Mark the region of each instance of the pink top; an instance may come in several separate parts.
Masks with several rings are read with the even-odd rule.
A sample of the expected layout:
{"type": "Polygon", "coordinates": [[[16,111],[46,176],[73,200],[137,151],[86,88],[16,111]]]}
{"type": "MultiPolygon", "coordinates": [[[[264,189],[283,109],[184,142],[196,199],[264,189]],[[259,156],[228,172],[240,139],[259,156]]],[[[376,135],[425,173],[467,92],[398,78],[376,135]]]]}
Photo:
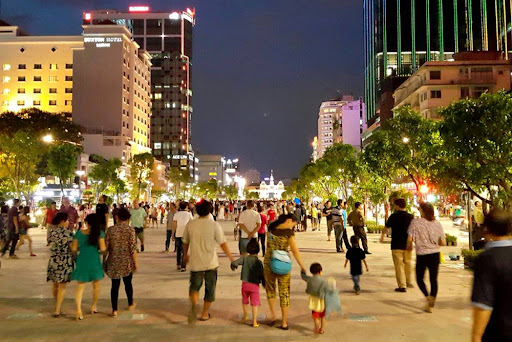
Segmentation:
{"type": "Polygon", "coordinates": [[[414,218],[411,223],[408,229],[408,234],[413,240],[415,244],[416,248],[416,255],[424,255],[436,253],[440,252],[439,240],[445,236],[441,223],[437,220],[429,221],[423,218],[414,218]]]}

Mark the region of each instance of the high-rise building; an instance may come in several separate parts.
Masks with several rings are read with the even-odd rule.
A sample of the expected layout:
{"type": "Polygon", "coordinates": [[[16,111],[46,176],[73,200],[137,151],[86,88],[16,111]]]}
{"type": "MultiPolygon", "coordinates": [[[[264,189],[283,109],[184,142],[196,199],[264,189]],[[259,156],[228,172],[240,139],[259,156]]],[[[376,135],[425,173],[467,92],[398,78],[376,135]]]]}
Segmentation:
{"type": "Polygon", "coordinates": [[[184,11],[164,12],[151,11],[148,6],[130,6],[127,12],[112,10],[97,10],[85,12],[83,16],[83,24],[88,25],[101,25],[109,22],[127,27],[140,47],[148,51],[152,58],[151,76],[152,110],[150,135],[151,147],[156,158],[182,168],[188,168],[192,176],[194,169],[194,155],[191,143],[192,89],[192,34],[195,21],[195,13],[190,8],[184,11]]]}
{"type": "Polygon", "coordinates": [[[392,93],[423,64],[430,61],[449,61],[453,59],[453,54],[462,51],[509,51],[508,46],[512,45],[512,38],[508,30],[511,12],[510,2],[481,0],[428,0],[424,1],[414,0],[401,1],[375,0],[364,0],[365,97],[366,115],[369,127],[376,128],[384,121],[392,116],[392,93]]]}
{"type": "Polygon", "coordinates": [[[248,185],[255,184],[253,185],[259,184],[261,180],[261,176],[260,172],[255,169],[248,169],[244,174],[244,176],[246,180],[246,184],[248,185]]]}
{"type": "Polygon", "coordinates": [[[353,96],[345,95],[341,98],[323,102],[320,107],[318,117],[318,132],[317,141],[313,143],[313,148],[317,150],[313,159],[317,159],[322,157],[327,149],[337,143],[350,144],[357,148],[361,148],[361,136],[362,132],[366,127],[366,122],[364,114],[364,105],[361,100],[354,100],[353,96]]]}
{"type": "Polygon", "coordinates": [[[74,93],[72,117],[74,121],[82,127],[83,144],[84,152],[90,154],[98,154],[105,158],[119,158],[126,162],[133,155],[150,151],[150,123],[151,101],[150,96],[151,69],[150,55],[135,42],[126,27],[115,25],[88,25],[83,27],[83,48],[75,48],[73,61],[74,93]]]}
{"type": "Polygon", "coordinates": [[[7,111],[16,112],[20,110],[32,107],[52,113],[71,113],[72,109],[73,89],[73,50],[83,47],[83,36],[30,36],[19,28],[0,21],[0,113],[7,111]]]}

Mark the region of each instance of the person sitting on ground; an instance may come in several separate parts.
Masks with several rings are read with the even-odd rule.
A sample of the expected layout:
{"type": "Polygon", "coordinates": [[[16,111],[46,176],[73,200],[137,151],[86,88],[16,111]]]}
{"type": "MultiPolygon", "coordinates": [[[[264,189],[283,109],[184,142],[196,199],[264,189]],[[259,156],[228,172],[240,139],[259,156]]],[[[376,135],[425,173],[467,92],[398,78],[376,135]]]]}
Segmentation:
{"type": "Polygon", "coordinates": [[[241,279],[242,281],[242,301],[244,315],[242,319],[243,324],[249,320],[248,311],[248,305],[250,300],[253,318],[253,327],[259,327],[258,318],[258,308],[261,304],[260,300],[259,285],[260,283],[265,286],[263,271],[263,264],[258,258],[258,254],[260,250],[257,240],[252,239],[248,244],[247,249],[249,256],[239,258],[231,263],[231,269],[234,271],[238,266],[242,265],[241,279]]]}

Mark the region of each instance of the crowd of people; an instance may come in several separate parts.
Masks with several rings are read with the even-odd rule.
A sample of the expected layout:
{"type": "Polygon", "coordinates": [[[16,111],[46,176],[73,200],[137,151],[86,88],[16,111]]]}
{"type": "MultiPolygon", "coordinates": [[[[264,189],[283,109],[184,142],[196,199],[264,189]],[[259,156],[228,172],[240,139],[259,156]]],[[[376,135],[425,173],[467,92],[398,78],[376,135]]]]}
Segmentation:
{"type": "MultiPolygon", "coordinates": [[[[107,205],[107,196],[100,196],[93,211],[89,205],[72,206],[68,198],[63,198],[59,210],[55,202],[48,206],[42,224],[47,230],[47,244],[50,250],[46,281],[52,281],[55,304],[54,318],[63,316],[62,306],[67,283],[77,281],[75,296],[77,321],[84,318],[81,304],[85,283],[91,283],[93,290],[91,314],[96,313],[101,281],[106,273],[111,280],[111,316],[117,317],[119,290],[122,279],[130,311],[135,308],[132,279],[138,268],[138,253],[144,252],[144,229],[164,225],[166,230],[164,254],[169,252],[173,240],[178,272],[190,271],[189,291],[191,307],[188,319],[190,323],[211,319],[210,307],[215,300],[219,264],[217,250],[219,245],[230,261],[232,271],[241,266],[242,322],[249,321],[249,304],[252,312],[252,326],[259,327],[257,311],[260,305],[259,284],[265,288],[270,312],[269,324],[277,323],[276,298],[278,294],[281,313],[280,328],[287,331],[290,300],[292,256],[300,267],[302,279],[307,282],[308,306],[311,311],[316,334],[325,333],[326,318],[330,312],[341,309],[334,279],[322,279],[322,265],[314,262],[309,268],[312,275],[308,275],[295,237],[296,233],[307,230],[307,220],[311,221],[313,230],[320,230],[320,222],[325,217],[328,242],[334,230],[336,252],[344,253],[343,243],[346,247],[345,268],[349,264],[355,294],[360,294],[363,265],[368,273],[367,256],[369,252],[361,203],[357,202],[348,214],[346,201],[338,200],[334,206],[328,201],[322,205],[312,204],[307,211],[303,205],[286,202],[210,202],[203,199],[196,203],[183,201],[153,205],[135,200],[129,205],[107,205]],[[237,239],[240,258],[233,257],[220,224],[220,220],[234,220],[236,226],[234,232],[237,239]],[[197,304],[203,283],[205,287],[203,309],[198,313],[197,304]],[[353,227],[353,235],[349,237],[347,225],[353,227]],[[263,256],[263,262],[258,256],[261,251],[263,256]],[[114,224],[109,226],[111,216],[114,224]]],[[[391,228],[391,249],[397,285],[396,292],[404,292],[414,287],[412,276],[412,251],[416,251],[415,277],[417,285],[425,298],[425,312],[432,312],[436,302],[440,257],[440,247],[446,245],[445,235],[441,224],[436,218],[433,206],[429,203],[421,203],[419,207],[420,217],[415,217],[406,210],[407,204],[404,199],[395,199],[394,211],[387,220],[381,238],[381,243],[391,228]],[[427,269],[429,274],[429,290],[424,280],[427,269]]],[[[511,315],[506,308],[508,296],[503,292],[512,281],[507,263],[510,255],[512,222],[509,214],[494,209],[486,217],[482,211],[481,234],[490,240],[475,267],[475,280],[472,299],[474,303],[474,336],[509,336],[496,334],[496,329],[504,329],[509,323],[502,318],[511,315]]],[[[30,218],[30,207],[21,205],[19,200],[14,200],[10,208],[4,204],[1,208],[0,225],[2,244],[2,256],[9,251],[9,258],[17,259],[15,252],[27,240],[30,257],[35,257],[28,229],[34,226],[30,218]]]]}

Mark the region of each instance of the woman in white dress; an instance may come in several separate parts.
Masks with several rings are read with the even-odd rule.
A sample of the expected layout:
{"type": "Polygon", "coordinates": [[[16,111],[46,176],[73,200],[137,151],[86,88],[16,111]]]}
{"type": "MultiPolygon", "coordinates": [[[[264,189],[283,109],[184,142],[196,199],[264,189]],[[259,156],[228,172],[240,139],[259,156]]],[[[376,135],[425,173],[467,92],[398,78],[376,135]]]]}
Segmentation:
{"type": "Polygon", "coordinates": [[[225,220],[225,206],[223,202],[221,202],[219,208],[218,219],[221,220],[225,220]]]}

